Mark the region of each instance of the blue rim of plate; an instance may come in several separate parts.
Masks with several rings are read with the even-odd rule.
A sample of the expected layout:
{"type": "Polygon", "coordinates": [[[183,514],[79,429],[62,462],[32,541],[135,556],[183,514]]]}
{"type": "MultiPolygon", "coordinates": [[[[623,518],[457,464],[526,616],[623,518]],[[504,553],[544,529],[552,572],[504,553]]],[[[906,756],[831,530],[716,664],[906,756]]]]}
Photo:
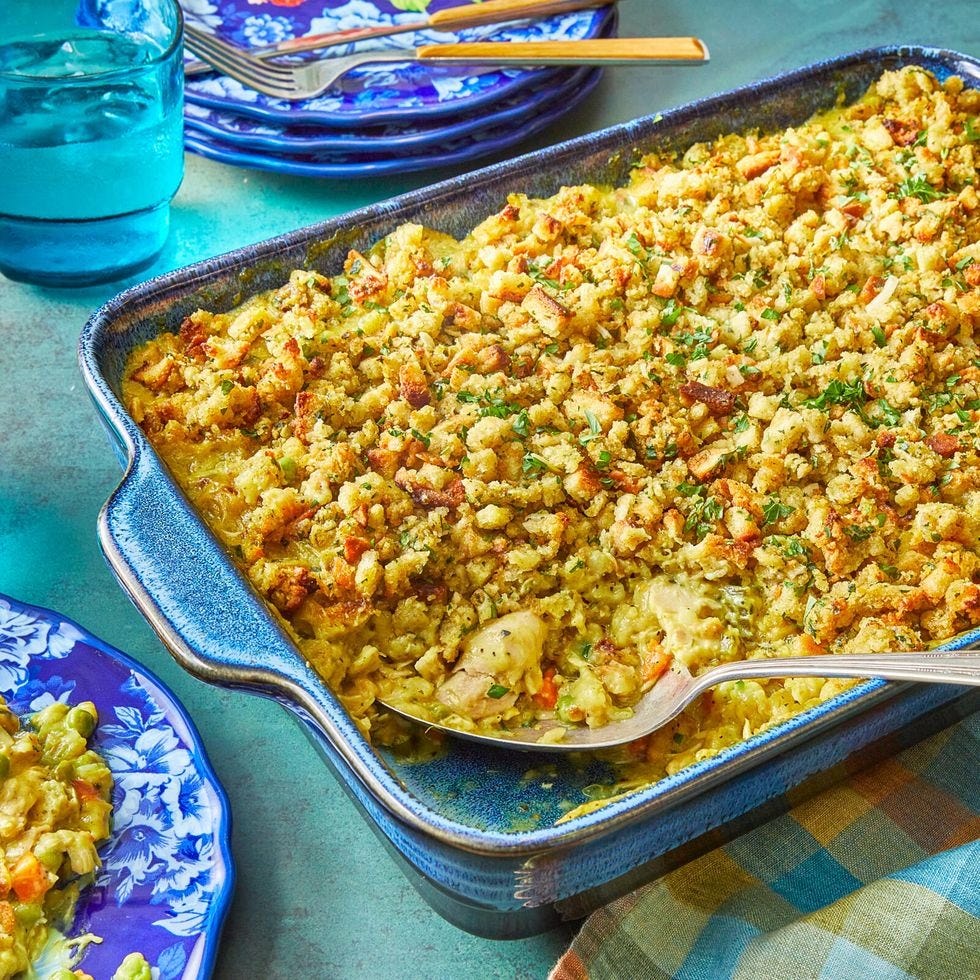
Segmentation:
{"type": "Polygon", "coordinates": [[[396,175],[463,163],[503,150],[542,130],[579,104],[596,87],[603,69],[593,68],[584,82],[571,94],[560,97],[536,116],[525,123],[482,138],[476,133],[461,138],[461,146],[437,152],[381,159],[368,155],[362,159],[354,159],[335,154],[323,155],[326,159],[317,159],[318,154],[279,155],[247,152],[229,146],[202,133],[185,132],[185,148],[207,158],[228,164],[289,175],[328,178],[346,178],[396,175]]]}
{"type": "MultiPolygon", "coordinates": [[[[112,835],[99,849],[103,864],[91,885],[82,891],[70,935],[94,934],[103,940],[88,946],[78,965],[95,977],[110,977],[128,952],[141,952],[154,969],[154,980],[193,980],[211,975],[234,887],[235,871],[230,847],[231,815],[229,800],[209,761],[195,726],[172,692],[144,666],[54,611],[26,604],[0,593],[0,691],[13,711],[23,717],[55,700],[95,702],[100,720],[91,744],[108,762],[114,778],[112,835]]],[[[57,943],[45,950],[35,967],[43,977],[61,964],[57,943]]]]}
{"type": "Polygon", "coordinates": [[[413,125],[384,127],[373,133],[368,130],[345,133],[313,127],[261,128],[252,128],[253,120],[214,110],[205,110],[189,105],[185,110],[185,127],[187,131],[203,134],[229,147],[294,154],[321,152],[392,154],[425,148],[518,119],[554,103],[557,99],[571,95],[580,85],[585,83],[593,69],[581,67],[567,71],[565,80],[557,86],[542,86],[525,96],[519,93],[503,101],[500,108],[446,123],[422,128],[413,125]],[[207,118],[195,116],[197,111],[209,113],[207,118]],[[231,128],[236,124],[244,125],[244,129],[231,128]]]}
{"type": "MultiPolygon", "coordinates": [[[[270,98],[217,74],[194,76],[185,79],[185,102],[202,107],[230,111],[280,125],[295,124],[300,117],[304,124],[351,129],[397,122],[424,121],[472,112],[534,84],[557,83],[561,78],[562,68],[503,68],[475,71],[466,68],[408,63],[401,65],[365,66],[350,72],[337,84],[347,101],[338,106],[329,93],[316,99],[293,103],[270,98]],[[413,82],[413,77],[430,89],[433,78],[445,89],[445,98],[434,100],[417,96],[393,98],[413,82]],[[379,96],[372,101],[367,94],[372,90],[387,94],[387,105],[379,96]],[[374,86],[366,86],[363,81],[373,75],[374,86]]],[[[454,40],[551,38],[557,36],[583,38],[614,36],[618,20],[614,4],[543,19],[534,25],[522,27],[494,25],[452,33],[420,32],[371,41],[375,47],[411,47],[418,43],[436,43],[454,40]]],[[[364,49],[365,44],[336,47],[337,54],[364,49]]],[[[184,11],[188,22],[207,24],[196,19],[185,0],[184,11]]],[[[277,16],[286,19],[299,8],[279,8],[277,16]]],[[[456,4],[434,0],[432,11],[456,4]]],[[[225,38],[241,44],[241,38],[224,33],[225,38]]],[[[364,0],[351,0],[345,6],[363,5],[364,0]]]]}

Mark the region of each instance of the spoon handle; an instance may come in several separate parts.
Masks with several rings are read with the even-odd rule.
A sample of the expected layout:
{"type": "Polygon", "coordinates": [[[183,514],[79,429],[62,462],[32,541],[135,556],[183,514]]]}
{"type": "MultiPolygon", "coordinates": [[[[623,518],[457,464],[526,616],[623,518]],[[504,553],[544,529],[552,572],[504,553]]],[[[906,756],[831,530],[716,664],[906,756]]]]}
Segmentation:
{"type": "Polygon", "coordinates": [[[881,678],[893,680],[980,685],[980,652],[972,650],[938,650],[904,653],[880,654],[831,655],[791,658],[763,658],[724,664],[706,672],[697,678],[699,688],[711,686],[729,680],[796,676],[881,678]]]}

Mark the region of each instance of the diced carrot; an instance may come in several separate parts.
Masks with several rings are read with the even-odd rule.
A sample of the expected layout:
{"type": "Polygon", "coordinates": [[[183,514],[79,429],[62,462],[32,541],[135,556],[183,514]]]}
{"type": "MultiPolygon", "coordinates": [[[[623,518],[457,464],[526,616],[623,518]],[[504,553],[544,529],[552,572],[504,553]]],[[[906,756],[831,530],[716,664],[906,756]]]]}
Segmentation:
{"type": "Polygon", "coordinates": [[[11,887],[19,900],[25,902],[38,902],[51,887],[52,882],[48,874],[32,852],[27,852],[18,861],[11,870],[11,887]]]}
{"type": "Polygon", "coordinates": [[[658,642],[652,645],[649,650],[648,655],[643,658],[642,665],[642,679],[644,683],[655,681],[667,671],[673,658],[672,654],[665,652],[658,642]]]}
{"type": "Polygon", "coordinates": [[[76,779],[71,782],[77,797],[80,802],[84,802],[91,799],[95,799],[99,798],[99,794],[95,787],[89,782],[83,779],[76,779]]]}
{"type": "Polygon", "coordinates": [[[828,654],[827,648],[821,645],[811,638],[809,634],[803,633],[800,637],[800,656],[816,656],[828,654]]]}
{"type": "Polygon", "coordinates": [[[555,676],[555,667],[550,667],[544,672],[541,687],[537,693],[533,695],[533,700],[541,707],[549,710],[554,708],[557,701],[558,693],[558,688],[554,678],[555,676]]]}

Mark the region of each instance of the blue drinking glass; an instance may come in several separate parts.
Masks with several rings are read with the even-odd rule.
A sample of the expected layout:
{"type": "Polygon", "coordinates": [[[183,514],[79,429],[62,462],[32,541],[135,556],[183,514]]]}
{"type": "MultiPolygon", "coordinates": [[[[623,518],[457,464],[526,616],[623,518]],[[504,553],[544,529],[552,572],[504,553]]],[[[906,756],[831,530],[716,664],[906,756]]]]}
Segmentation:
{"type": "Polygon", "coordinates": [[[183,176],[182,111],[182,14],[175,0],[4,0],[0,4],[0,272],[12,279],[51,286],[77,286],[121,278],[149,265],[161,252],[168,234],[170,202],[183,176]]]}

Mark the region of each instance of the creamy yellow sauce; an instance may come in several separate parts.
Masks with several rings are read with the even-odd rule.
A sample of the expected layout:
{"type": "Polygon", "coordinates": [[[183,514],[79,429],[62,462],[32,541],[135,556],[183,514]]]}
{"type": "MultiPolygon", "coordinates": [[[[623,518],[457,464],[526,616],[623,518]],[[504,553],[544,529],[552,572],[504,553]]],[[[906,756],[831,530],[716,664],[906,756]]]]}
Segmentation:
{"type": "Polygon", "coordinates": [[[56,930],[70,923],[78,892],[100,864],[95,845],[109,837],[111,774],[103,759],[87,745],[97,723],[97,711],[90,701],[71,707],[58,701],[38,712],[25,727],[0,699],[0,979],[23,975],[56,930]]]}

